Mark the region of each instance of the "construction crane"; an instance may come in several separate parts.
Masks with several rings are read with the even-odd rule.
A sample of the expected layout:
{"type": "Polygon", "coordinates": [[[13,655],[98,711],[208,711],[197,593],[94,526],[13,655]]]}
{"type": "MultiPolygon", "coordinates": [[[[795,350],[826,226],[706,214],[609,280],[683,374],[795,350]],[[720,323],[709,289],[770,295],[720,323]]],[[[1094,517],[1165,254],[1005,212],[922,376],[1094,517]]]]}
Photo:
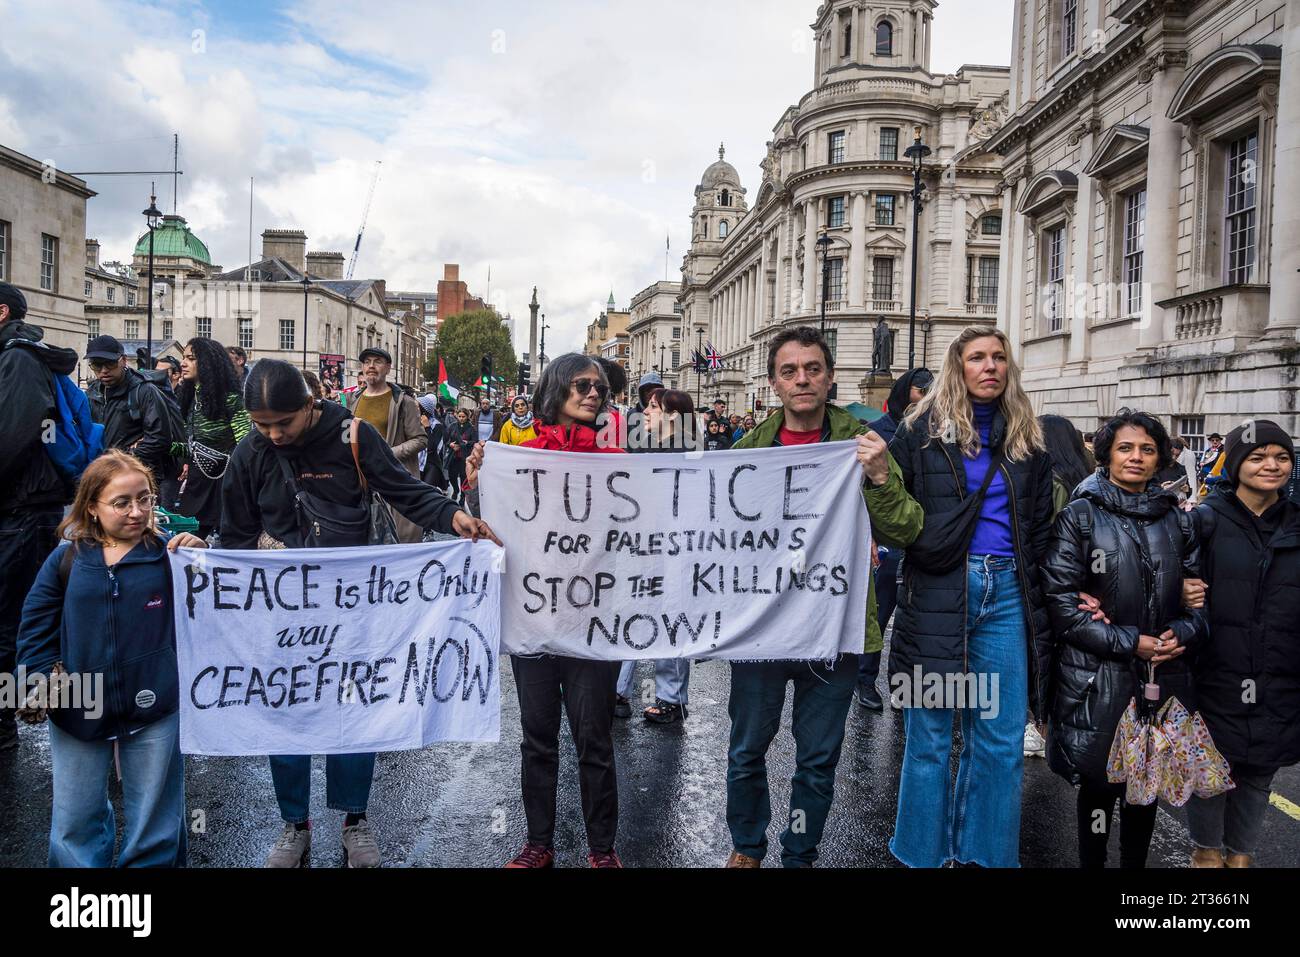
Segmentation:
{"type": "Polygon", "coordinates": [[[370,185],[353,253],[346,272],[346,280],[352,280],[357,260],[380,171],[382,161],[376,161],[375,168],[370,185]]]}

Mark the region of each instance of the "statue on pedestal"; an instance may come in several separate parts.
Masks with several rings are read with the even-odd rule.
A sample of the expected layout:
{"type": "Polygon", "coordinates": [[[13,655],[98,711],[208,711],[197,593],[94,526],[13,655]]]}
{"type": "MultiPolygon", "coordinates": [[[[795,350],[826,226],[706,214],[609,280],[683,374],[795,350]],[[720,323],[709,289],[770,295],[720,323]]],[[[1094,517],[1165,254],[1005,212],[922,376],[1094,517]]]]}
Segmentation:
{"type": "Polygon", "coordinates": [[[880,372],[888,373],[892,370],[893,358],[893,342],[894,336],[883,316],[878,322],[873,333],[872,373],[880,372]]]}

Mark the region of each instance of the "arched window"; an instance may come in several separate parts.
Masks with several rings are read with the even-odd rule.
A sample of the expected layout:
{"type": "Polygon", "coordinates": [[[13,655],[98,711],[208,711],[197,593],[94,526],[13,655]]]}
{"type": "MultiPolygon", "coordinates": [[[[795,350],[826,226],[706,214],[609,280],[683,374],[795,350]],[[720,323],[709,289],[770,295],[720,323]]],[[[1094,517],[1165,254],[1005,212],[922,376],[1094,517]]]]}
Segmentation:
{"type": "Polygon", "coordinates": [[[730,194],[728,190],[724,189],[721,194],[720,205],[724,207],[728,207],[731,205],[730,198],[730,194]]]}
{"type": "Polygon", "coordinates": [[[892,48],[893,32],[892,25],[888,20],[883,20],[877,25],[876,32],[876,56],[892,56],[892,48]]]}
{"type": "Polygon", "coordinates": [[[719,238],[724,239],[728,236],[728,221],[722,220],[719,224],[719,238]]]}

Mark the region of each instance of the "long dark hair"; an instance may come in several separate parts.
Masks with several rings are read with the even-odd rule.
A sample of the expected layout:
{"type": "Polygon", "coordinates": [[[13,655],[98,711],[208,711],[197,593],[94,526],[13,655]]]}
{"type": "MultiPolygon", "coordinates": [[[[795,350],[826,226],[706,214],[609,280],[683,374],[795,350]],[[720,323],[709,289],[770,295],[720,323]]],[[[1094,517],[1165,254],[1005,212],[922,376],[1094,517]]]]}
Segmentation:
{"type": "Polygon", "coordinates": [[[265,411],[287,413],[299,411],[310,401],[314,401],[301,372],[297,367],[284,360],[262,359],[252,367],[245,384],[243,396],[245,408],[250,412],[265,411]]]}
{"type": "MultiPolygon", "coordinates": [[[[568,398],[573,379],[581,373],[594,370],[601,381],[607,383],[604,370],[595,357],[576,353],[568,353],[553,360],[544,369],[537,384],[533,405],[535,416],[547,425],[558,425],[558,418],[568,398]]],[[[609,397],[608,393],[597,411],[597,417],[608,409],[609,397]]]]}
{"type": "Polygon", "coordinates": [[[1093,446],[1097,462],[1108,469],[1112,447],[1117,433],[1122,427],[1129,426],[1141,429],[1149,435],[1157,447],[1158,456],[1157,473],[1170,467],[1173,460],[1170,438],[1165,428],[1158,418],[1144,412],[1125,408],[1121,410],[1095,434],[1093,446]]]}
{"type": "Polygon", "coordinates": [[[227,396],[240,393],[239,378],[226,347],[213,339],[197,337],[186,342],[185,348],[194,354],[198,369],[198,382],[182,379],[178,398],[183,417],[188,418],[197,392],[201,411],[204,417],[210,420],[229,420],[231,416],[227,396]]]}
{"type": "Polygon", "coordinates": [[[1039,417],[1043,432],[1047,452],[1051,461],[1053,475],[1071,492],[1089,475],[1095,470],[1095,461],[1084,445],[1081,433],[1068,419],[1058,415],[1046,414],[1039,417]]]}

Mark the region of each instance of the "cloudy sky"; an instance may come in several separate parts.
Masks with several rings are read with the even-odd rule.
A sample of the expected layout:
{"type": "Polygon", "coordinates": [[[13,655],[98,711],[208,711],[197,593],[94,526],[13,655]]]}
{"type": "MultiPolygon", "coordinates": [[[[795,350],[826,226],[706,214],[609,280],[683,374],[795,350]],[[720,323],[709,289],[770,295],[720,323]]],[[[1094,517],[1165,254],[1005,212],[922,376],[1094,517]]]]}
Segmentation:
{"type": "MultiPolygon", "coordinates": [[[[534,284],[551,324],[547,353],[580,346],[583,330],[613,291],[620,307],[664,273],[665,238],[671,238],[672,277],[678,279],[695,185],[722,142],[753,198],[772,126],[812,85],[811,23],[817,0],[370,0],[139,2],[103,0],[0,0],[0,143],[69,171],[171,169],[172,131],[181,135],[179,211],[227,269],[247,261],[250,176],[255,180],[252,221],[256,257],[263,228],[302,228],[311,248],[351,253],[375,160],[383,165],[356,274],[387,279],[390,289],[434,290],[444,262],[457,262],[472,291],[483,295],[491,267],[491,299],[523,329],[534,284]]],[[[1009,63],[1012,0],[945,0],[937,11],[932,69],[952,72],[964,62],[1009,63]]],[[[127,259],[142,226],[150,178],[90,177],[89,236],[101,239],[105,259],[127,259]]],[[[158,177],[159,206],[172,209],[171,177],[158,177]]]]}

